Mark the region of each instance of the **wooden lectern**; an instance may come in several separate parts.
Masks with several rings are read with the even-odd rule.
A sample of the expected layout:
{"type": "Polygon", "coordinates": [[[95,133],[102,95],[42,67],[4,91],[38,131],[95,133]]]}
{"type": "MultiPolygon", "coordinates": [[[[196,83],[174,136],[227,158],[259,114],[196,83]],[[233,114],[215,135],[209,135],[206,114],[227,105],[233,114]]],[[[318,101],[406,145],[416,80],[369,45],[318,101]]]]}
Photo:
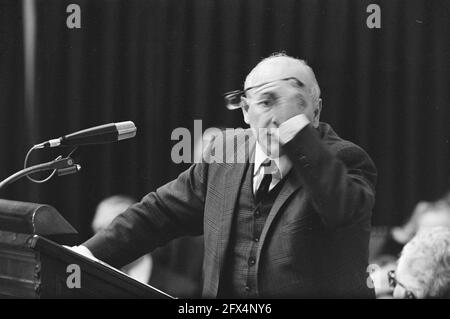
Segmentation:
{"type": "Polygon", "coordinates": [[[119,271],[101,262],[93,261],[41,236],[77,233],[72,227],[52,206],[4,200],[0,200],[0,298],[174,298],[148,285],[143,284],[131,278],[119,271]],[[74,276],[78,276],[74,282],[74,276]]]}

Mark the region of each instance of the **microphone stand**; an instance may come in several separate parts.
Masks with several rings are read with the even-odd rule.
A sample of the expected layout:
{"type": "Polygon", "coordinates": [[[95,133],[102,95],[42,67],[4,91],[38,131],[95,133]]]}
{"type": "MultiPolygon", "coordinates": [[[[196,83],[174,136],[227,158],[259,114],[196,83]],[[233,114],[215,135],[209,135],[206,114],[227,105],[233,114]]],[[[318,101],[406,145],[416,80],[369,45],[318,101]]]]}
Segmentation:
{"type": "Polygon", "coordinates": [[[70,157],[65,157],[67,158],[58,159],[48,162],[32,166],[21,170],[17,172],[0,182],[0,190],[7,185],[12,183],[23,177],[24,177],[33,173],[44,171],[52,170],[56,170],[59,176],[75,173],[81,169],[80,165],[74,163],[74,160],[70,157]]]}

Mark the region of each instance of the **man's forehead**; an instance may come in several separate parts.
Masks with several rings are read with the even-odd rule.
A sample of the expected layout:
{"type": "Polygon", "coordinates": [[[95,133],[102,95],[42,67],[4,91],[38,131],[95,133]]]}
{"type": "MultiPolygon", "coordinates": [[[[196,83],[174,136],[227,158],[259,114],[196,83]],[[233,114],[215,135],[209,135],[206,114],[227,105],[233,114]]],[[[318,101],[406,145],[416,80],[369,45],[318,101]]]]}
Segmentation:
{"type": "Polygon", "coordinates": [[[263,62],[257,65],[250,73],[247,77],[245,83],[245,88],[256,86],[263,83],[269,82],[291,77],[295,77],[309,87],[311,83],[311,76],[306,66],[299,61],[292,59],[280,57],[281,58],[274,58],[263,62]]]}

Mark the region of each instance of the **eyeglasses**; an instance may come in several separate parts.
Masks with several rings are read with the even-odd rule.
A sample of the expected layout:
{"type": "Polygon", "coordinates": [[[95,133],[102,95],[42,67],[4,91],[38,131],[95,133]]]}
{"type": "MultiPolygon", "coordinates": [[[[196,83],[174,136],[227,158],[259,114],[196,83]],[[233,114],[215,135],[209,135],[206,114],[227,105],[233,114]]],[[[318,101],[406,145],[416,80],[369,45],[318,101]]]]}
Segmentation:
{"type": "Polygon", "coordinates": [[[226,93],[223,95],[225,100],[226,106],[228,109],[232,110],[237,109],[242,107],[243,105],[242,97],[250,90],[258,88],[271,83],[273,82],[294,80],[299,87],[305,87],[305,84],[296,78],[294,77],[287,77],[289,78],[284,78],[272,81],[267,82],[254,86],[248,88],[243,90],[237,90],[226,93]]]}
{"type": "Polygon", "coordinates": [[[398,285],[404,289],[405,291],[406,300],[407,299],[417,299],[416,295],[403,284],[399,282],[396,278],[396,275],[395,270],[392,270],[388,272],[388,282],[390,287],[394,289],[398,285]]]}

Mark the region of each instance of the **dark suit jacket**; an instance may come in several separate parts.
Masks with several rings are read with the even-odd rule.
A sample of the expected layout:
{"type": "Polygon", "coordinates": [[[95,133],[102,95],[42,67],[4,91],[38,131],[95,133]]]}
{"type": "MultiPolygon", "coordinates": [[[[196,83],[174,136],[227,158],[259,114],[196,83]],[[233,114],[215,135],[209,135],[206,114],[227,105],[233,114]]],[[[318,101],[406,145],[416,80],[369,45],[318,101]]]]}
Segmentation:
{"type": "MultiPolygon", "coordinates": [[[[372,297],[374,292],[367,287],[368,273],[366,273],[371,214],[375,198],[376,169],[368,155],[359,147],[338,137],[328,124],[321,123],[318,129],[308,125],[283,147],[293,164],[293,168],[274,203],[261,235],[256,265],[258,276],[258,295],[264,297],[372,297]]],[[[120,266],[153,249],[179,236],[204,234],[203,297],[213,298],[217,296],[222,271],[228,246],[232,219],[246,164],[233,164],[233,158],[250,158],[255,144],[254,137],[246,140],[240,137],[250,132],[242,130],[237,137],[227,135],[225,139],[227,148],[234,142],[234,154],[227,153],[225,163],[203,163],[195,164],[173,181],[148,194],[137,204],[115,219],[109,227],[83,244],[98,258],[115,266],[120,266]]],[[[216,148],[213,154],[219,154],[216,148]]]]}

